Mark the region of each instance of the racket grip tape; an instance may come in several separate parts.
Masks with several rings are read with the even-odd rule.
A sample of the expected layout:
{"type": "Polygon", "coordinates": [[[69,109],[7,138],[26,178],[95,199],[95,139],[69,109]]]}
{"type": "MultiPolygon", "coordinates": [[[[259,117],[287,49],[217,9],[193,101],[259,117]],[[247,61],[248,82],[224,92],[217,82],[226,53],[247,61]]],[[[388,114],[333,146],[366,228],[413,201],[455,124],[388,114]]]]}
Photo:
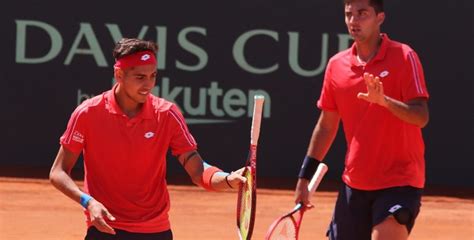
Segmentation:
{"type": "Polygon", "coordinates": [[[328,168],[326,164],[322,163],[320,163],[316,171],[308,186],[309,196],[310,198],[312,195],[318,187],[322,180],[322,179],[328,170],[328,168]]]}

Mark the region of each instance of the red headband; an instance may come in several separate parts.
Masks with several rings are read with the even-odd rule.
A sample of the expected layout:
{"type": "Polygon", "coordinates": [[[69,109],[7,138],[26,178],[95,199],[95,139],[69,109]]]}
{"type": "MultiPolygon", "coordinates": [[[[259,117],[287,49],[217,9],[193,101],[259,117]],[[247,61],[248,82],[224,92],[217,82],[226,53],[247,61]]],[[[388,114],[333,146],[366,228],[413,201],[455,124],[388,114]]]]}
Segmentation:
{"type": "Polygon", "coordinates": [[[119,68],[123,69],[136,66],[145,65],[151,64],[156,65],[157,63],[156,57],[152,51],[142,51],[124,57],[117,60],[117,58],[114,66],[115,68],[119,68]]]}

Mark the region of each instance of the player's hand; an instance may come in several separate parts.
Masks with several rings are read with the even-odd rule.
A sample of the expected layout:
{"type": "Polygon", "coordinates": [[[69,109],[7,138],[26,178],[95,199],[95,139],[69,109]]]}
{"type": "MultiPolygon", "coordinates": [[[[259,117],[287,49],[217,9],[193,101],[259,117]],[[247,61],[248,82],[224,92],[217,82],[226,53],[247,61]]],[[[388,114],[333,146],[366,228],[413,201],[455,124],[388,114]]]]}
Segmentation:
{"type": "Polygon", "coordinates": [[[107,224],[104,218],[106,218],[111,221],[115,221],[115,217],[103,206],[103,204],[94,199],[91,199],[88,204],[87,208],[89,212],[92,225],[94,225],[99,231],[115,235],[115,231],[111,226],[107,224]]]}
{"type": "Polygon", "coordinates": [[[374,75],[366,72],[363,76],[365,82],[367,87],[367,93],[358,93],[357,98],[362,99],[371,103],[375,103],[380,105],[386,107],[387,103],[386,96],[385,98],[384,92],[383,85],[378,76],[374,76],[374,75]]]}
{"type": "Polygon", "coordinates": [[[244,183],[248,180],[243,176],[243,173],[245,169],[245,167],[243,167],[235,171],[233,171],[227,176],[227,180],[232,187],[233,188],[235,189],[239,187],[239,185],[244,183]]]}
{"type": "Polygon", "coordinates": [[[303,178],[299,178],[295,191],[295,204],[302,203],[306,208],[310,209],[314,207],[310,202],[309,199],[309,193],[308,188],[309,180],[303,178]]]}

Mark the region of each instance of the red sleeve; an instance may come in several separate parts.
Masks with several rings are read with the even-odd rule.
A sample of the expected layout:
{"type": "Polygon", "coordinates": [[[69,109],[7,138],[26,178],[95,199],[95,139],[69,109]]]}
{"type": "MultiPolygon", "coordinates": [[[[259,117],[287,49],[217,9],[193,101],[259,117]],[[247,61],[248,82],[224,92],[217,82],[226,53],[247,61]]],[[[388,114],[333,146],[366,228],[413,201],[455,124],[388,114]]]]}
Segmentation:
{"type": "Polygon", "coordinates": [[[321,92],[320,98],[317,102],[317,107],[321,109],[321,110],[330,111],[337,111],[337,106],[334,97],[334,86],[332,82],[331,66],[331,62],[330,61],[326,69],[323,85],[321,92]]]}
{"type": "Polygon", "coordinates": [[[170,144],[171,150],[173,155],[176,156],[189,151],[196,150],[197,148],[197,144],[195,140],[189,131],[186,123],[185,122],[184,118],[178,108],[174,104],[169,111],[169,115],[171,119],[172,124],[174,128],[173,135],[170,144]]]}
{"type": "Polygon", "coordinates": [[[73,113],[72,113],[67,126],[66,130],[60,138],[60,143],[63,147],[72,152],[78,154],[81,152],[85,145],[86,138],[85,131],[86,127],[85,124],[86,112],[88,108],[85,104],[81,104],[81,105],[77,107],[73,113]]]}
{"type": "Polygon", "coordinates": [[[402,80],[402,100],[405,101],[420,97],[428,98],[429,94],[426,87],[423,69],[420,61],[417,55],[414,51],[410,51],[407,56],[407,64],[409,65],[407,69],[407,73],[402,80]]]}

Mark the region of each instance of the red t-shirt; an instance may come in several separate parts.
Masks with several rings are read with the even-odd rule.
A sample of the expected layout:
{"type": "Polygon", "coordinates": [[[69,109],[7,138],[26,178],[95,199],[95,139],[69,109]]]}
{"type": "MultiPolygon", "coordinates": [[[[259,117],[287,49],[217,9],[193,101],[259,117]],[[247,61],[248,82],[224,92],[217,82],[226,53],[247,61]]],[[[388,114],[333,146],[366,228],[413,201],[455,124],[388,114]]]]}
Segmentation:
{"type": "MultiPolygon", "coordinates": [[[[140,113],[130,119],[122,111],[117,104],[114,93],[115,86],[113,89],[83,102],[72,114],[66,130],[60,140],[63,147],[70,151],[78,154],[82,151],[84,158],[84,169],[85,173],[84,190],[106,207],[117,220],[107,223],[113,227],[129,231],[146,233],[166,231],[171,228],[168,218],[168,211],[170,206],[169,197],[166,185],[166,155],[169,148],[174,156],[196,149],[197,145],[189,131],[182,115],[176,105],[150,94],[140,113]]],[[[87,210],[86,213],[88,226],[90,226],[90,220],[87,210]]]]}
{"type": "Polygon", "coordinates": [[[425,175],[424,144],[420,128],[414,125],[401,120],[384,107],[357,98],[358,92],[368,92],[362,74],[366,72],[379,76],[382,81],[385,95],[397,100],[405,102],[418,97],[428,98],[422,66],[417,55],[409,46],[389,39],[386,34],[382,34],[382,43],[376,56],[364,66],[357,62],[355,43],[350,49],[340,52],[330,59],[326,71],[322,92],[317,104],[319,108],[325,111],[337,111],[341,117],[347,144],[347,151],[345,159],[345,169],[342,177],[344,182],[353,188],[365,190],[373,190],[391,187],[408,185],[420,188],[424,186],[425,175]]]}

